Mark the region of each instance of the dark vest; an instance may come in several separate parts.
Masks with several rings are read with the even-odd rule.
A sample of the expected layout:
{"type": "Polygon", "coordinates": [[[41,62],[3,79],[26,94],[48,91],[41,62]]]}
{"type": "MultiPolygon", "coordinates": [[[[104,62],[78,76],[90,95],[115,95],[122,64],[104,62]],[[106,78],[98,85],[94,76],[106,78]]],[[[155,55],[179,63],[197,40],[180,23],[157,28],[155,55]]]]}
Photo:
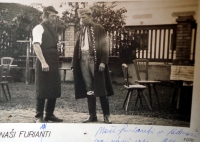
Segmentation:
{"type": "Polygon", "coordinates": [[[43,26],[44,30],[42,38],[42,45],[41,43],[42,50],[48,49],[51,48],[56,48],[57,46],[58,38],[56,32],[53,27],[50,26],[48,22],[44,21],[46,22],[42,22],[41,25],[43,26]]]}

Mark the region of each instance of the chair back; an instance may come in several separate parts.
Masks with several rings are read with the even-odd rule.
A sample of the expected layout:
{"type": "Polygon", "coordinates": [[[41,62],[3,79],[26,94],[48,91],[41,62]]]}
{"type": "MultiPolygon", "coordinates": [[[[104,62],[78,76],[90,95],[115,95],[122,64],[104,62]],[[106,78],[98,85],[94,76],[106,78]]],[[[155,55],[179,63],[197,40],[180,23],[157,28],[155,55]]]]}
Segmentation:
{"type": "MultiPolygon", "coordinates": [[[[6,65],[12,65],[14,58],[10,57],[2,57],[1,60],[1,65],[6,65]]],[[[10,70],[10,66],[9,67],[7,74],[8,73],[9,75],[10,70]]]]}
{"type": "Polygon", "coordinates": [[[138,81],[139,80],[141,80],[142,76],[141,74],[144,74],[144,79],[147,80],[148,80],[148,68],[149,60],[147,59],[137,59],[133,60],[133,61],[135,68],[138,81]]]}
{"type": "Polygon", "coordinates": [[[14,58],[10,57],[2,57],[1,60],[1,65],[11,65],[13,62],[14,58]]]}
{"type": "Polygon", "coordinates": [[[128,74],[128,66],[124,63],[123,62],[122,67],[123,75],[125,83],[123,84],[129,87],[128,74]]]}
{"type": "Polygon", "coordinates": [[[2,80],[3,76],[5,81],[6,79],[7,81],[7,77],[9,72],[10,65],[1,65],[0,68],[0,82],[4,80],[3,79],[2,80]]]}

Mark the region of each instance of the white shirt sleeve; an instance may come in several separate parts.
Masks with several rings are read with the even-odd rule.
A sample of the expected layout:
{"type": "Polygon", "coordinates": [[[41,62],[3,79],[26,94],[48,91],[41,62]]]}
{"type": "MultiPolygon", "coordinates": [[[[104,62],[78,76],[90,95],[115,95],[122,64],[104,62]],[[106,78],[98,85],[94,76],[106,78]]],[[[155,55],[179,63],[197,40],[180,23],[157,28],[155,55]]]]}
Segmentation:
{"type": "Polygon", "coordinates": [[[44,27],[43,29],[42,25],[39,25],[35,26],[32,32],[33,38],[33,44],[36,42],[40,43],[41,46],[42,42],[42,35],[44,31],[44,27]]]}

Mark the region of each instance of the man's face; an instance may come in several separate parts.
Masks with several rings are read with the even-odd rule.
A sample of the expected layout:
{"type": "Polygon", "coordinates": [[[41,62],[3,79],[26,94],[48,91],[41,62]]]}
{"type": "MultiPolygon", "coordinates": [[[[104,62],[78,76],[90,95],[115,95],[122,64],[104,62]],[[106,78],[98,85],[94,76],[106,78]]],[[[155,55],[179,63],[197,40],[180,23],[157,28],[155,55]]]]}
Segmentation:
{"type": "Polygon", "coordinates": [[[56,16],[57,18],[56,13],[49,11],[49,15],[48,18],[49,22],[53,24],[54,23],[56,22],[56,16]]]}
{"type": "Polygon", "coordinates": [[[80,22],[83,23],[84,26],[88,26],[86,25],[90,24],[91,20],[91,17],[89,15],[85,14],[84,14],[80,16],[80,22]]]}

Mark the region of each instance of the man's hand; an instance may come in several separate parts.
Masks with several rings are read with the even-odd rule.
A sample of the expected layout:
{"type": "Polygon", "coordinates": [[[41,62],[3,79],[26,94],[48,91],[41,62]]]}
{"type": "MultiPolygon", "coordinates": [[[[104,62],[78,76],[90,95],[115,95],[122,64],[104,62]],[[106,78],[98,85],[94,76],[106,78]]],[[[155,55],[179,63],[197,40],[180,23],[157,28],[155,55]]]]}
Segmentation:
{"type": "Polygon", "coordinates": [[[49,71],[49,67],[47,63],[45,62],[46,63],[42,63],[42,71],[48,72],[49,71]]]}
{"type": "Polygon", "coordinates": [[[99,71],[104,71],[105,67],[105,63],[100,63],[99,67],[99,71]]]}

